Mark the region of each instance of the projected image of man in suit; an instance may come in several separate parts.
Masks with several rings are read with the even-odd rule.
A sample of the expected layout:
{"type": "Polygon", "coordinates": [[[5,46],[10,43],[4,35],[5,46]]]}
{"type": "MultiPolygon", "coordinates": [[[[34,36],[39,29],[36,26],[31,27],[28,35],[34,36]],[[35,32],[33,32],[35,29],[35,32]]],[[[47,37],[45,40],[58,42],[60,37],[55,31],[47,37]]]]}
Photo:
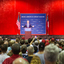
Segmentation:
{"type": "Polygon", "coordinates": [[[27,20],[27,24],[24,26],[21,27],[28,28],[35,27],[33,26],[29,23],[29,20],[27,20]]]}

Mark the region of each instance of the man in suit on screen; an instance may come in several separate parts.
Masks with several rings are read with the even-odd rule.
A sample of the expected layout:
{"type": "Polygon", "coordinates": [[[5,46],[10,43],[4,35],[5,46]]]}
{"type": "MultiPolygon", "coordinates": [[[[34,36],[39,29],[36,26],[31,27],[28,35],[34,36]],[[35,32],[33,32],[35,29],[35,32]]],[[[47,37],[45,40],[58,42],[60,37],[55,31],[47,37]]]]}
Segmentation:
{"type": "Polygon", "coordinates": [[[27,20],[27,24],[24,26],[21,27],[28,28],[35,27],[33,26],[29,23],[29,20],[27,20]]]}

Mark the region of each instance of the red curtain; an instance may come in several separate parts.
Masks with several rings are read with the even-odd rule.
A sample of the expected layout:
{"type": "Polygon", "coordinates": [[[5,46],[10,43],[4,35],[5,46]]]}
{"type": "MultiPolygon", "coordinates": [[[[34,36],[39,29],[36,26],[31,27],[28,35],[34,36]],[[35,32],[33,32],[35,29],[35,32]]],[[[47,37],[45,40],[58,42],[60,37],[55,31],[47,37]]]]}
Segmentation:
{"type": "Polygon", "coordinates": [[[64,35],[64,1],[62,0],[0,0],[0,35],[17,35],[17,31],[18,32],[16,23],[18,15],[18,12],[23,13],[45,13],[49,15],[49,35],[64,35]]]}

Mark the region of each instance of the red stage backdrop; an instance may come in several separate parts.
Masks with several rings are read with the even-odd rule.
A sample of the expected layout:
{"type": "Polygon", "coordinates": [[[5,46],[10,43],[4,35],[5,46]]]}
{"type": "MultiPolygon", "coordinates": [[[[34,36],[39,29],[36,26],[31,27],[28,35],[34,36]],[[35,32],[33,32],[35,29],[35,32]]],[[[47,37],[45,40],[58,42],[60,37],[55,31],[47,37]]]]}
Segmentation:
{"type": "Polygon", "coordinates": [[[64,0],[0,0],[0,35],[17,35],[18,31],[16,23],[17,21],[18,16],[18,12],[23,13],[44,13],[48,14],[49,22],[50,23],[49,26],[49,35],[64,35],[64,0]]]}

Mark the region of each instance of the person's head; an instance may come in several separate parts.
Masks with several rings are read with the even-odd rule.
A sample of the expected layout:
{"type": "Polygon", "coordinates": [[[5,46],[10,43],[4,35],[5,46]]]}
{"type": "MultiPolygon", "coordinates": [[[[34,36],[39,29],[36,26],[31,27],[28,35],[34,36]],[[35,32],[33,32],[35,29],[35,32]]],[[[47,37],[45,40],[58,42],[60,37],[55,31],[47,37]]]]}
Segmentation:
{"type": "Polygon", "coordinates": [[[28,44],[28,40],[25,40],[25,44],[27,45],[28,44]]]}
{"type": "Polygon", "coordinates": [[[27,47],[24,43],[24,45],[22,45],[21,49],[22,53],[26,53],[27,49],[27,47]]]}
{"type": "Polygon", "coordinates": [[[59,41],[59,46],[62,46],[62,41],[59,41]]]}
{"type": "Polygon", "coordinates": [[[43,51],[45,47],[45,45],[42,41],[39,45],[39,51],[43,51]]]}
{"type": "Polygon", "coordinates": [[[10,39],[8,39],[8,42],[12,40],[10,39]]]}
{"type": "Polygon", "coordinates": [[[30,64],[24,59],[22,58],[18,58],[14,60],[13,63],[14,64],[30,64]]]}
{"type": "Polygon", "coordinates": [[[2,51],[1,48],[1,44],[0,46],[0,55],[2,51]]]}
{"type": "Polygon", "coordinates": [[[53,38],[51,38],[51,41],[54,42],[56,40],[53,38]]]}
{"type": "Polygon", "coordinates": [[[29,23],[29,20],[27,20],[27,23],[29,23]]]}
{"type": "Polygon", "coordinates": [[[34,53],[36,53],[38,49],[35,45],[34,48],[34,53]]]}
{"type": "Polygon", "coordinates": [[[58,57],[59,52],[59,48],[55,45],[53,44],[49,44],[49,45],[45,47],[44,54],[45,62],[55,63],[58,57]]]}
{"type": "Polygon", "coordinates": [[[8,38],[4,38],[4,41],[8,41],[8,38]]]}
{"type": "Polygon", "coordinates": [[[8,44],[8,41],[4,41],[4,44],[8,44]]]}
{"type": "Polygon", "coordinates": [[[42,42],[45,43],[46,43],[45,39],[43,39],[42,42]]]}
{"type": "Polygon", "coordinates": [[[24,40],[25,40],[25,37],[20,38],[24,40]]]}
{"type": "Polygon", "coordinates": [[[2,40],[2,36],[0,36],[0,40],[2,40]]]}
{"type": "Polygon", "coordinates": [[[64,49],[59,55],[58,60],[59,58],[59,64],[64,64],[64,49]]]}
{"type": "Polygon", "coordinates": [[[39,43],[38,42],[38,41],[35,41],[34,43],[37,47],[39,43]]]}
{"type": "Polygon", "coordinates": [[[34,51],[34,47],[30,46],[28,48],[27,46],[28,54],[29,55],[33,55],[34,51]]]}
{"type": "Polygon", "coordinates": [[[6,53],[8,45],[7,47],[7,44],[3,44],[2,46],[1,44],[1,49],[3,53],[6,53]]]}
{"type": "Polygon", "coordinates": [[[30,37],[28,40],[29,44],[32,40],[30,37]]]}
{"type": "Polygon", "coordinates": [[[62,50],[64,50],[64,43],[62,46],[62,50]]]}
{"type": "Polygon", "coordinates": [[[56,46],[59,47],[59,43],[57,43],[56,46]]]}
{"type": "Polygon", "coordinates": [[[16,43],[19,43],[20,39],[18,38],[16,38],[16,43]]]}
{"type": "Polygon", "coordinates": [[[46,42],[45,45],[46,46],[50,44],[49,42],[46,42]]]}
{"type": "Polygon", "coordinates": [[[14,54],[19,54],[20,50],[20,45],[15,43],[16,44],[13,44],[11,48],[12,48],[13,55],[14,54]]]}
{"type": "Polygon", "coordinates": [[[0,40],[0,45],[4,44],[4,41],[2,40],[0,40]]]}
{"type": "Polygon", "coordinates": [[[25,41],[21,39],[20,42],[21,46],[22,45],[26,42],[25,41]]]}
{"type": "Polygon", "coordinates": [[[12,46],[15,42],[16,41],[13,40],[9,41],[9,46],[12,46]]]}

